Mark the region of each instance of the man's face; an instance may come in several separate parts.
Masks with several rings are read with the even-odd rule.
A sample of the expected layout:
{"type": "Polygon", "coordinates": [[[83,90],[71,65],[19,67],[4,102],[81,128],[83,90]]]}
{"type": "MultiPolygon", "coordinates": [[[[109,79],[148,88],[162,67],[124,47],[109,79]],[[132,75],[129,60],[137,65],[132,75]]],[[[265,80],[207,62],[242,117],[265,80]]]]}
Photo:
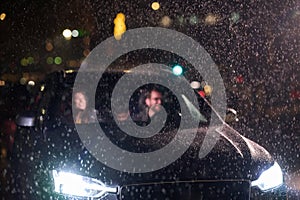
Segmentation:
{"type": "Polygon", "coordinates": [[[147,99],[149,99],[147,104],[147,106],[151,107],[152,106],[157,105],[161,105],[162,101],[162,94],[160,92],[156,91],[152,91],[150,95],[150,98],[147,99]]]}
{"type": "Polygon", "coordinates": [[[162,104],[162,94],[159,92],[154,90],[152,91],[151,92],[150,97],[146,99],[146,104],[152,111],[156,112],[160,111],[161,107],[160,105],[162,104]]]}

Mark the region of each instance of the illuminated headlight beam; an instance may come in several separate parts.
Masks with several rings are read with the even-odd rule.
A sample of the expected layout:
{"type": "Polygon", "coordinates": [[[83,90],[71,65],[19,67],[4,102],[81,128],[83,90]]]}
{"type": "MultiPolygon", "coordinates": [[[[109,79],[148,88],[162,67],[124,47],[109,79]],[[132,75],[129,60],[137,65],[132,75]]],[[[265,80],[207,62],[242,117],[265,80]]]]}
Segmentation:
{"type": "Polygon", "coordinates": [[[262,190],[263,191],[267,191],[273,189],[282,185],[283,183],[283,174],[281,169],[277,162],[275,162],[273,166],[263,172],[262,173],[257,180],[253,181],[252,180],[251,186],[256,186],[262,190]]]}
{"type": "Polygon", "coordinates": [[[105,186],[105,184],[100,181],[96,179],[75,174],[68,172],[53,170],[52,173],[54,181],[55,191],[56,192],[62,194],[74,196],[86,197],[95,198],[103,197],[109,193],[114,193],[116,194],[118,190],[117,187],[109,187],[105,186]]]}

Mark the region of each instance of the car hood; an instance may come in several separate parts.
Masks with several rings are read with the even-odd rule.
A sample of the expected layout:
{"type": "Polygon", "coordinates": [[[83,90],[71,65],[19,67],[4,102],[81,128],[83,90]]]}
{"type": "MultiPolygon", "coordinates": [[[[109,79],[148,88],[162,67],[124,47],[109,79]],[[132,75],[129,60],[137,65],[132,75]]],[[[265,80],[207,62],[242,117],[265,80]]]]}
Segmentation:
{"type": "MultiPolygon", "coordinates": [[[[77,133],[78,129],[82,132],[89,134],[94,131],[97,126],[87,125],[80,125],[76,127],[63,126],[47,131],[46,139],[42,139],[45,144],[41,145],[42,150],[46,156],[42,158],[47,171],[51,171],[53,169],[66,171],[99,179],[106,184],[113,185],[121,185],[153,182],[176,181],[207,180],[254,180],[258,178],[262,171],[269,168],[274,162],[273,158],[263,147],[241,135],[226,124],[211,128],[213,131],[213,137],[217,137],[216,143],[206,156],[201,157],[200,152],[202,147],[207,139],[207,128],[200,128],[196,130],[197,134],[187,149],[179,158],[159,169],[151,170],[147,172],[139,173],[138,169],[133,173],[125,169],[121,170],[112,168],[106,163],[95,157],[95,154],[88,150],[90,145],[98,145],[101,150],[101,137],[95,133],[94,137],[85,138],[85,142],[77,133]]],[[[106,124],[101,127],[107,130],[109,134],[104,137],[110,137],[111,143],[117,145],[122,149],[136,153],[144,153],[147,151],[155,151],[169,143],[174,137],[178,130],[167,131],[162,134],[146,140],[138,140],[135,138],[124,134],[121,130],[112,128],[110,124],[106,124]]],[[[132,160],[128,159],[122,159],[124,155],[115,156],[112,151],[110,159],[114,159],[116,163],[126,166],[131,165],[134,169],[134,164],[132,160]]],[[[172,152],[166,152],[157,157],[157,163],[161,163],[161,160],[167,157],[173,157],[172,152]]],[[[196,129],[188,129],[183,130],[184,134],[191,134],[196,129]]],[[[182,141],[181,145],[187,145],[182,141]]],[[[110,149],[106,149],[109,155],[110,149]]],[[[181,147],[177,145],[174,149],[181,147]]]]}

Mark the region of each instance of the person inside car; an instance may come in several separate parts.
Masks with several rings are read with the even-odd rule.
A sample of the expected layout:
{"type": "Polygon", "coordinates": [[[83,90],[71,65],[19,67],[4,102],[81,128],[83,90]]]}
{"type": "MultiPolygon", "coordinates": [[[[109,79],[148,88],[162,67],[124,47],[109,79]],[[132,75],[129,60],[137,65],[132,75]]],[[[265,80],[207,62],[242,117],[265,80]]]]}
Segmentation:
{"type": "Polygon", "coordinates": [[[153,87],[147,94],[145,101],[145,103],[147,106],[147,111],[148,115],[150,118],[152,117],[161,110],[162,98],[162,93],[155,87],[153,87]]]}
{"type": "Polygon", "coordinates": [[[93,116],[95,116],[93,112],[96,112],[93,110],[87,109],[88,105],[88,99],[86,94],[82,91],[77,91],[73,93],[73,102],[74,108],[75,106],[73,117],[74,115],[74,120],[76,124],[87,123],[92,123],[97,121],[97,119],[93,116]]]}
{"type": "Polygon", "coordinates": [[[141,94],[139,102],[139,113],[134,116],[134,121],[146,123],[146,124],[150,123],[151,117],[152,119],[155,115],[156,114],[161,111],[162,107],[163,99],[162,100],[163,96],[162,93],[159,88],[155,85],[152,86],[144,90],[143,94],[141,94]]]}

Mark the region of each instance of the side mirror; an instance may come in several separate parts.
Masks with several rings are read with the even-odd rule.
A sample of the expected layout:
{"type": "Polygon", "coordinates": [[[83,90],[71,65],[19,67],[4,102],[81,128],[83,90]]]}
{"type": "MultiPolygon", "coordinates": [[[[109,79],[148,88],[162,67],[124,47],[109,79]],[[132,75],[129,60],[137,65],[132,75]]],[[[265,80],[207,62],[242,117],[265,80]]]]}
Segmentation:
{"type": "Polygon", "coordinates": [[[25,112],[23,113],[22,113],[16,116],[16,123],[18,126],[29,127],[34,127],[35,125],[36,120],[35,116],[33,112],[25,112]]]}

